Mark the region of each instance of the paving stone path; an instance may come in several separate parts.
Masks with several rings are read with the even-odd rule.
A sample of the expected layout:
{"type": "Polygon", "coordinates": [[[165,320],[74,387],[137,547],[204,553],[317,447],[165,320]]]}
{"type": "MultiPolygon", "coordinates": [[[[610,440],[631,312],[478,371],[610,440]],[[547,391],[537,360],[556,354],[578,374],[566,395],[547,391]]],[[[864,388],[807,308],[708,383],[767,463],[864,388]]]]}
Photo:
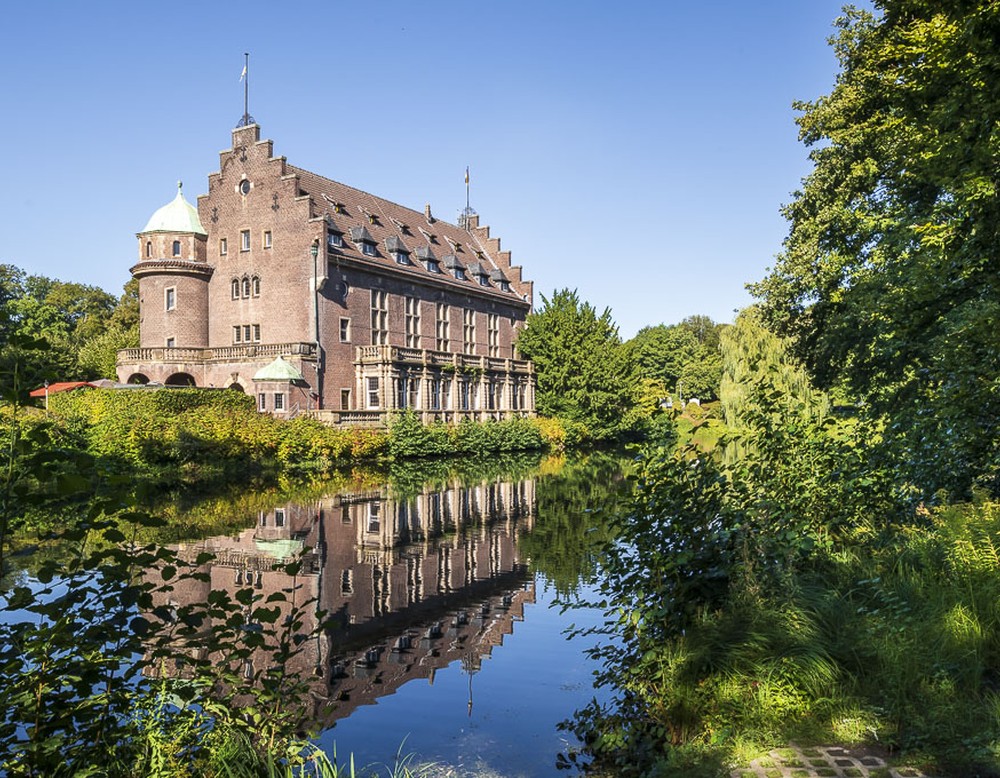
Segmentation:
{"type": "Polygon", "coordinates": [[[772,750],[768,756],[754,760],[750,766],[733,770],[730,778],[933,778],[917,768],[889,766],[885,759],[867,750],[822,746],[809,748],[791,747],[772,750]]]}

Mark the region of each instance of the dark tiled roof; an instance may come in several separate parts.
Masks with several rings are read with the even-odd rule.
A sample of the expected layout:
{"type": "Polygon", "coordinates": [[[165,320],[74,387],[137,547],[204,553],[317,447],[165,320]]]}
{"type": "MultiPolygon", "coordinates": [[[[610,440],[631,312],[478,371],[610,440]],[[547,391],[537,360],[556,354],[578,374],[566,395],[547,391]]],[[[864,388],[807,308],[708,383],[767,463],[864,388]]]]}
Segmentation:
{"type": "MultiPolygon", "coordinates": [[[[484,273],[492,278],[494,272],[504,273],[508,268],[509,260],[505,259],[502,270],[500,260],[490,252],[499,249],[495,239],[481,240],[484,235],[481,229],[472,230],[437,219],[424,212],[414,210],[288,164],[287,172],[298,176],[300,190],[312,197],[316,209],[315,216],[331,218],[336,215],[339,228],[348,231],[354,243],[367,242],[385,245],[389,251],[412,251],[415,256],[424,261],[436,259],[429,244],[448,244],[452,252],[441,259],[449,270],[465,269],[454,253],[466,250],[475,252],[484,273]],[[391,245],[389,238],[399,242],[391,245]]],[[[337,250],[341,255],[362,261],[379,262],[379,259],[364,255],[357,247],[346,246],[337,250]]],[[[393,266],[402,272],[433,273],[422,265],[411,265],[403,269],[393,266]]],[[[471,277],[466,280],[446,279],[449,283],[482,287],[471,277]]],[[[492,293],[522,299],[515,289],[505,292],[496,289],[488,289],[492,293]]]]}

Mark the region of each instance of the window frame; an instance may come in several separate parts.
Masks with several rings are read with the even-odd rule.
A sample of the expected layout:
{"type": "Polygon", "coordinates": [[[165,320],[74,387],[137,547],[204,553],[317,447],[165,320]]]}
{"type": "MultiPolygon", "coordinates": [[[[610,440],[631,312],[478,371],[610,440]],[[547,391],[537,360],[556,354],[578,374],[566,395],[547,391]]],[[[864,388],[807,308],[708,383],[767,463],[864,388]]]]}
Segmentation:
{"type": "Polygon", "coordinates": [[[420,334],[421,324],[420,298],[411,296],[404,296],[404,321],[405,343],[406,347],[419,349],[421,340],[420,334]]]}
{"type": "Polygon", "coordinates": [[[177,306],[177,290],[176,286],[172,286],[164,288],[164,295],[165,311],[169,311],[176,310],[177,306]]]}
{"type": "Polygon", "coordinates": [[[264,230],[262,236],[262,249],[272,249],[272,230],[264,230]]]}
{"type": "Polygon", "coordinates": [[[249,252],[251,249],[251,231],[248,229],[240,231],[240,252],[249,252]]]}
{"type": "Polygon", "coordinates": [[[450,351],[450,304],[439,302],[435,304],[435,350],[446,352],[450,351]]]}
{"type": "Polygon", "coordinates": [[[351,343],[351,319],[348,317],[341,317],[339,321],[339,335],[341,343],[351,343]]]}
{"type": "Polygon", "coordinates": [[[371,345],[388,345],[388,294],[385,290],[371,289],[371,304],[370,308],[371,314],[371,345]]]}

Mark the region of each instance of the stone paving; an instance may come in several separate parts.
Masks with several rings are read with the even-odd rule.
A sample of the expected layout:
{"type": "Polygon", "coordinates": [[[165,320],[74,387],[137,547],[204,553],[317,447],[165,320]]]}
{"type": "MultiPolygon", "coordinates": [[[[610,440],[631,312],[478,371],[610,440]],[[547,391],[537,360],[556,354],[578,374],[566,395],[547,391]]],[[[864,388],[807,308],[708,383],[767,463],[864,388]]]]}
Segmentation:
{"type": "Polygon", "coordinates": [[[769,756],[754,760],[749,767],[738,768],[731,772],[731,778],[932,778],[932,776],[916,768],[891,766],[884,759],[870,750],[828,746],[805,748],[791,746],[770,751],[769,756]]]}

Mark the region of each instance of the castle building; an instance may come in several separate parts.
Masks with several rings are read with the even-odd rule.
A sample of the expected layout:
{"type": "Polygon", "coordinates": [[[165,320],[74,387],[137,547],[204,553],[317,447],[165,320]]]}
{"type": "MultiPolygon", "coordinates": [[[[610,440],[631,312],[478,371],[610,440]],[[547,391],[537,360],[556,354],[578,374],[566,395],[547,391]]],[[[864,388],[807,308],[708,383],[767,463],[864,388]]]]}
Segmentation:
{"type": "Polygon", "coordinates": [[[389,412],[408,407],[430,419],[495,418],[534,413],[534,375],[531,363],[517,358],[515,339],[532,305],[532,284],[468,208],[454,225],[436,218],[429,208],[413,210],[288,164],[284,157],[274,157],[272,140],[260,140],[260,126],[251,122],[232,131],[232,147],[220,153],[219,170],[209,175],[209,189],[194,208],[178,189],[175,199],[155,212],[138,236],[139,261],[130,269],[140,286],[140,348],[119,351],[117,369],[121,382],[229,388],[254,394],[259,410],[287,417],[306,412],[334,423],[382,423],[389,412]]]}

